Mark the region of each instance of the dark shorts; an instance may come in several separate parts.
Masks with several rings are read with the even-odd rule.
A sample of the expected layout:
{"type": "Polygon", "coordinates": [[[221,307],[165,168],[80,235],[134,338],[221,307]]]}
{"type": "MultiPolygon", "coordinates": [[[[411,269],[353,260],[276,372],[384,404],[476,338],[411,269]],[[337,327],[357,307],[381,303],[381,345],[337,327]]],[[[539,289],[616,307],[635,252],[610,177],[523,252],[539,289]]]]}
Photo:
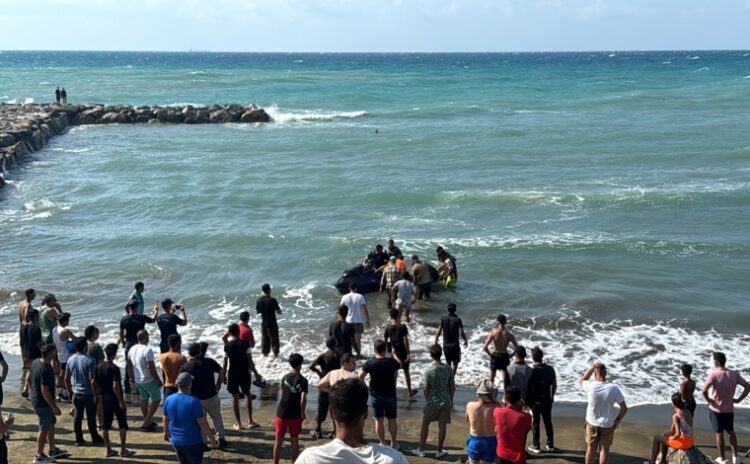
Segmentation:
{"type": "Polygon", "coordinates": [[[364,332],[364,323],[355,323],[351,325],[355,326],[354,327],[355,334],[363,334],[364,332]]]}
{"type": "Polygon", "coordinates": [[[709,411],[709,416],[712,427],[712,429],[715,433],[732,432],[734,431],[734,413],[717,413],[713,411],[709,411]]]}
{"type": "Polygon", "coordinates": [[[445,357],[446,363],[460,363],[461,359],[461,350],[460,345],[456,344],[457,345],[444,345],[443,349],[445,357]]]}
{"type": "Polygon", "coordinates": [[[401,364],[402,369],[407,370],[409,369],[410,362],[404,362],[408,354],[404,352],[400,352],[399,350],[394,350],[394,352],[402,362],[402,366],[401,364]]]}
{"type": "Polygon", "coordinates": [[[163,398],[165,399],[171,395],[177,393],[179,388],[175,387],[170,387],[164,386],[163,389],[163,398]]]}
{"type": "Polygon", "coordinates": [[[38,425],[40,431],[46,431],[53,427],[57,420],[52,408],[48,407],[42,407],[40,408],[34,408],[36,414],[38,418],[38,425]]]}
{"type": "Polygon", "coordinates": [[[509,366],[510,362],[510,356],[506,353],[493,353],[491,357],[491,370],[505,370],[509,366]]]}
{"type": "Polygon", "coordinates": [[[384,417],[390,419],[397,419],[397,404],[396,397],[390,397],[384,396],[374,393],[371,394],[372,402],[373,416],[377,419],[381,419],[384,417]]]}
{"type": "Polygon", "coordinates": [[[247,375],[233,376],[228,377],[227,387],[227,391],[231,394],[235,395],[241,393],[247,396],[251,395],[250,394],[251,384],[251,378],[248,372],[247,375]]]}
{"type": "Polygon", "coordinates": [[[109,396],[103,396],[102,401],[103,420],[102,427],[105,430],[112,430],[112,425],[114,418],[117,418],[118,426],[119,431],[128,429],[126,413],[120,407],[119,403],[116,398],[109,396]]]}

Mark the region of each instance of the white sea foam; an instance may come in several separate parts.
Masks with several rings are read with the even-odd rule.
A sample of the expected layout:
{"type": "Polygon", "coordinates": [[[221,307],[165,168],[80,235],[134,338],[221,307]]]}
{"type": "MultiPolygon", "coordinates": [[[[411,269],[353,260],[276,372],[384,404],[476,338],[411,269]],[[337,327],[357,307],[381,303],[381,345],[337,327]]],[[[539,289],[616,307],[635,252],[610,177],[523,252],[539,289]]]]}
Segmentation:
{"type": "Polygon", "coordinates": [[[93,150],[93,148],[91,147],[77,148],[63,148],[55,147],[57,148],[52,148],[50,149],[51,151],[68,153],[82,153],[87,152],[93,150]]]}
{"type": "Polygon", "coordinates": [[[368,114],[366,111],[345,111],[341,112],[323,111],[310,110],[290,111],[283,110],[274,105],[265,109],[274,122],[282,124],[293,122],[303,122],[330,121],[340,119],[350,119],[362,117],[368,114]]]}

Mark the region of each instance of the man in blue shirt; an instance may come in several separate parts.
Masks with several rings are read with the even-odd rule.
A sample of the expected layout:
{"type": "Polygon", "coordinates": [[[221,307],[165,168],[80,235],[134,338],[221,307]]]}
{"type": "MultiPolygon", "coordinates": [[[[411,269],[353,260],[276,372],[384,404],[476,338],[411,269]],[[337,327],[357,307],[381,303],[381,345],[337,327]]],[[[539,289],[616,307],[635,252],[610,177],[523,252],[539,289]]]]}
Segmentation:
{"type": "Polygon", "coordinates": [[[69,398],[73,398],[73,403],[75,408],[74,427],[76,446],[86,446],[83,436],[82,427],[83,414],[86,413],[88,429],[94,444],[103,444],[103,439],[97,431],[97,410],[94,395],[96,384],[95,376],[96,364],[94,360],[86,354],[88,350],[88,340],[84,337],[78,337],[75,341],[76,353],[68,359],[66,366],[65,383],[68,392],[69,398]]]}
{"type": "Polygon", "coordinates": [[[178,392],[169,396],[165,401],[163,406],[164,414],[163,418],[164,440],[171,442],[176,452],[178,460],[181,464],[202,464],[204,449],[202,434],[206,436],[211,446],[216,448],[216,440],[209,427],[200,400],[190,394],[194,377],[186,372],[181,372],[177,378],[176,384],[178,388],[178,392]]]}

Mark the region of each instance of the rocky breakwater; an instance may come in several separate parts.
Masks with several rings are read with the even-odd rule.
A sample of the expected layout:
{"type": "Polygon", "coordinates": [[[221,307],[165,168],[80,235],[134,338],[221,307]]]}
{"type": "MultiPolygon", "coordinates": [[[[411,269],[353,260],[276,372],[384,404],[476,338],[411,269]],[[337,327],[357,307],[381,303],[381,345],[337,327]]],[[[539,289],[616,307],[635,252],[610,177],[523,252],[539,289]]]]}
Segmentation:
{"type": "Polygon", "coordinates": [[[229,105],[214,105],[199,107],[189,105],[183,106],[108,106],[95,104],[89,105],[70,105],[64,106],[53,104],[10,105],[0,104],[0,189],[5,185],[4,173],[22,163],[26,156],[40,149],[48,144],[50,139],[64,132],[69,126],[91,124],[120,124],[143,123],[190,124],[228,123],[260,123],[271,122],[271,118],[266,111],[255,106],[229,105]]]}

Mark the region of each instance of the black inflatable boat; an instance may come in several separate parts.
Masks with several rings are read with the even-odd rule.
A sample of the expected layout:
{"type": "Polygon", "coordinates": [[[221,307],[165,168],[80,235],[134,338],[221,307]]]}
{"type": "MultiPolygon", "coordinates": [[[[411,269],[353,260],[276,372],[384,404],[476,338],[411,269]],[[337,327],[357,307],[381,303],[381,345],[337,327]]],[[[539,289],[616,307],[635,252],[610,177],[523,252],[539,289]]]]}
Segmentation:
{"type": "MultiPolygon", "coordinates": [[[[341,295],[349,292],[349,286],[351,282],[356,282],[358,291],[361,294],[378,292],[380,288],[380,277],[372,267],[366,267],[360,264],[343,272],[342,276],[336,281],[334,285],[341,295]]],[[[436,268],[429,264],[427,264],[434,283],[438,278],[438,272],[436,268]]]]}

